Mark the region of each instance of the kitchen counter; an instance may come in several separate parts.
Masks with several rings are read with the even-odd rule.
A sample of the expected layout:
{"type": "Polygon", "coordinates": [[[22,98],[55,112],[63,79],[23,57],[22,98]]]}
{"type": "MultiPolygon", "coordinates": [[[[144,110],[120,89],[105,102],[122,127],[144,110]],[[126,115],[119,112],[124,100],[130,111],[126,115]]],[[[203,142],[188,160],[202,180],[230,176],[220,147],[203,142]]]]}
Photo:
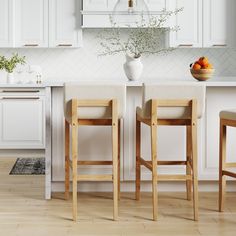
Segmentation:
{"type": "MultiPolygon", "coordinates": [[[[115,83],[125,83],[127,87],[141,87],[144,82],[155,83],[200,83],[204,84],[208,87],[216,87],[218,86],[223,87],[232,86],[236,86],[236,76],[234,77],[214,77],[209,80],[205,82],[201,82],[196,80],[191,77],[177,78],[170,78],[172,77],[164,78],[146,78],[145,80],[141,79],[140,81],[130,81],[126,80],[123,78],[113,78],[112,80],[106,79],[101,80],[101,84],[102,82],[115,83]]],[[[14,84],[0,83],[0,87],[11,88],[15,87],[24,88],[30,88],[35,87],[39,88],[50,87],[63,87],[63,86],[66,81],[70,82],[74,81],[75,82],[87,82],[94,83],[95,81],[96,80],[86,79],[81,80],[74,78],[63,78],[57,77],[59,78],[46,78],[44,82],[42,84],[28,83],[18,83],[14,84]]],[[[97,79],[96,82],[100,82],[97,79]]]]}

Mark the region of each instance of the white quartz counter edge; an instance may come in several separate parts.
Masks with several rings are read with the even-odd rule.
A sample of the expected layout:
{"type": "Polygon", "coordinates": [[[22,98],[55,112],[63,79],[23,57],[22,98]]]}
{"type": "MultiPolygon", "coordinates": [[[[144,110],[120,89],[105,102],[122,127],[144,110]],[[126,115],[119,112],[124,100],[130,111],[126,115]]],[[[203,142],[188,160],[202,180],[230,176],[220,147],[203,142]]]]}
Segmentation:
{"type": "Polygon", "coordinates": [[[35,87],[35,88],[56,87],[60,87],[64,86],[65,81],[68,82],[87,82],[92,84],[95,83],[104,82],[118,84],[116,83],[126,84],[127,87],[138,87],[142,86],[143,82],[154,83],[180,84],[183,83],[183,84],[190,83],[199,83],[204,84],[208,87],[235,87],[236,85],[236,77],[216,77],[211,79],[206,82],[199,82],[191,78],[186,79],[182,80],[174,78],[173,79],[167,78],[169,79],[148,79],[144,81],[128,81],[115,79],[111,80],[100,80],[102,81],[94,80],[83,80],[77,79],[79,80],[73,79],[69,80],[68,78],[63,80],[57,80],[55,77],[54,80],[47,80],[41,84],[27,83],[18,83],[14,84],[0,83],[0,89],[1,87],[8,88],[30,88],[35,87]]]}

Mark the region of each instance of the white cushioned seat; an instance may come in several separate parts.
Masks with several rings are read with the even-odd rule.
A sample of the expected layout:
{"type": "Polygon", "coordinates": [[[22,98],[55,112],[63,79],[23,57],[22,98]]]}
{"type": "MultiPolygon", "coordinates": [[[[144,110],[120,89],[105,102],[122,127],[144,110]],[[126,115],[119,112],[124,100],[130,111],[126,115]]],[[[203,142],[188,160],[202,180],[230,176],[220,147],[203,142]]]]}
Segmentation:
{"type": "MultiPolygon", "coordinates": [[[[117,99],[118,105],[118,117],[120,118],[124,117],[125,112],[126,98],[126,85],[122,84],[118,84],[106,82],[101,82],[97,83],[91,82],[68,82],[70,83],[65,83],[64,88],[64,114],[67,121],[71,121],[71,106],[70,102],[72,99],[85,100],[90,100],[117,99]]],[[[111,119],[111,107],[78,107],[78,118],[83,119],[111,119]]]]}
{"type": "MultiPolygon", "coordinates": [[[[143,118],[150,119],[151,107],[151,99],[164,100],[172,100],[193,99],[197,99],[197,114],[198,118],[201,118],[204,112],[205,108],[205,97],[206,89],[204,84],[199,83],[195,82],[191,83],[187,82],[183,83],[175,83],[157,83],[153,84],[149,83],[144,83],[142,89],[144,90],[142,91],[143,95],[142,108],[137,107],[137,114],[143,118]]],[[[159,119],[185,119],[190,117],[191,113],[190,108],[180,107],[159,107],[157,111],[157,115],[159,119]]]]}
{"type": "Polygon", "coordinates": [[[220,118],[223,119],[232,120],[236,120],[236,109],[231,109],[233,110],[224,110],[220,112],[220,118]]]}

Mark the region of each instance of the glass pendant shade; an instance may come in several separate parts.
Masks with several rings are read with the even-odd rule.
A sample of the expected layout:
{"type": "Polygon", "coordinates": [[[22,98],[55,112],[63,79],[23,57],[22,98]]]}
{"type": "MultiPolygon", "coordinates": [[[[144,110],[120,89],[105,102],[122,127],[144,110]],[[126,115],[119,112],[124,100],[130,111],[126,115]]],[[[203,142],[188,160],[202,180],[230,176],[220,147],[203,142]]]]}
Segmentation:
{"type": "Polygon", "coordinates": [[[140,25],[143,20],[145,19],[149,19],[149,10],[147,5],[144,0],[117,0],[117,2],[114,7],[112,15],[113,23],[117,25],[118,26],[131,26],[140,25]]]}

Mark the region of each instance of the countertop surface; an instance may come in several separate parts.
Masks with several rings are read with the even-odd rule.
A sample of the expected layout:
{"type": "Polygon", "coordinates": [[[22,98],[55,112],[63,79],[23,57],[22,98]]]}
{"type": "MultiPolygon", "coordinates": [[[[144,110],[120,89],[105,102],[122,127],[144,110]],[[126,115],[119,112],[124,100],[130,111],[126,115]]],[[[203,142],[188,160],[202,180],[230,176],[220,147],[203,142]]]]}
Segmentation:
{"type": "Polygon", "coordinates": [[[99,83],[119,83],[126,84],[127,87],[140,87],[145,82],[150,83],[162,83],[173,84],[178,83],[176,84],[183,83],[200,83],[204,84],[208,87],[236,87],[236,76],[234,77],[214,77],[205,82],[199,82],[191,77],[179,78],[175,77],[171,78],[146,78],[145,81],[144,80],[136,81],[130,81],[122,79],[118,79],[118,78],[110,80],[106,79],[101,80],[95,79],[97,80],[91,80],[82,79],[84,80],[73,78],[49,78],[45,79],[43,83],[39,84],[33,83],[16,83],[14,84],[0,83],[0,87],[9,88],[21,88],[34,87],[38,88],[53,87],[61,87],[63,86],[65,82],[85,82],[93,84],[94,82],[99,83]]]}

